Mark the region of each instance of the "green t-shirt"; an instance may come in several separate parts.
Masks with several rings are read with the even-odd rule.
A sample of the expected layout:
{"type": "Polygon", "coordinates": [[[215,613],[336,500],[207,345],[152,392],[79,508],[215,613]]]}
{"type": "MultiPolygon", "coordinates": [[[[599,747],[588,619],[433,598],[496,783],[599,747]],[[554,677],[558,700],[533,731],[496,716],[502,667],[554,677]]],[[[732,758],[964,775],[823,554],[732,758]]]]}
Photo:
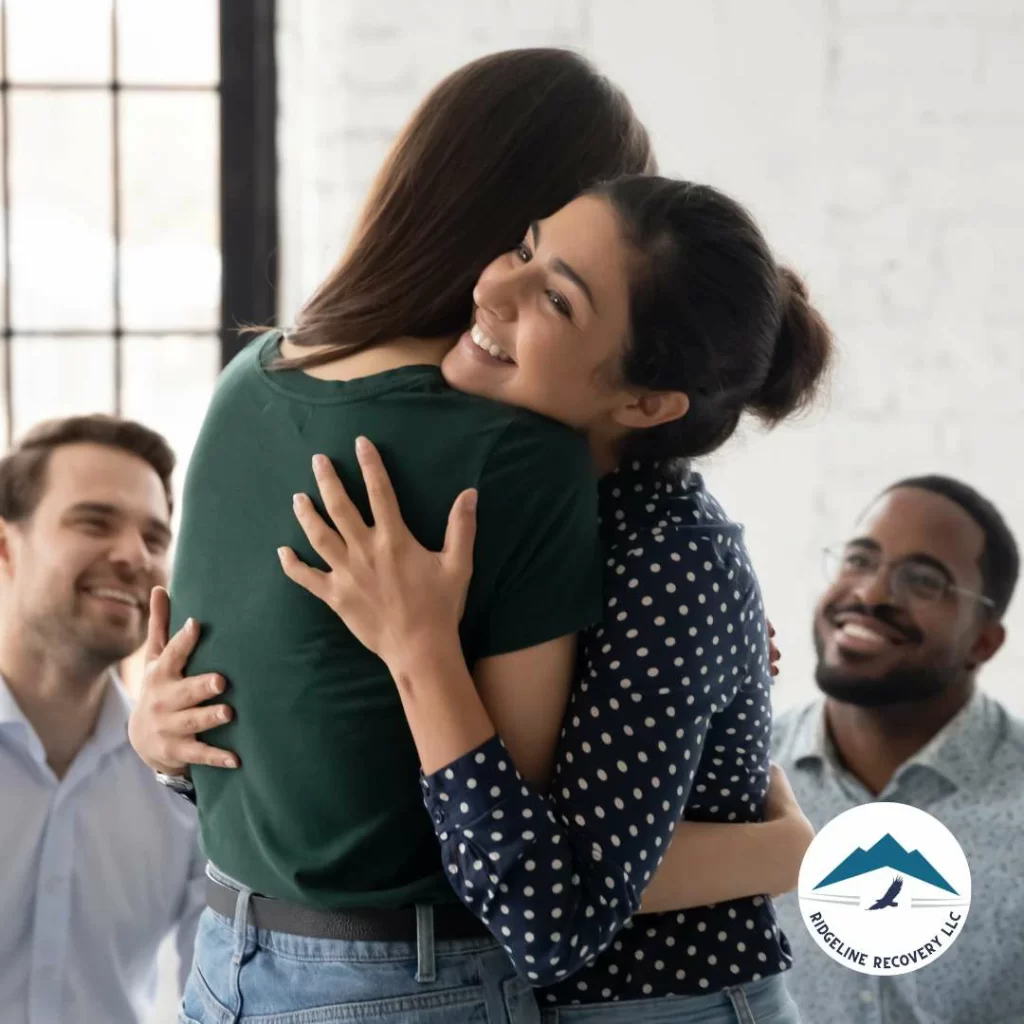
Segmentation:
{"type": "Polygon", "coordinates": [[[329,607],[286,578],[275,554],[280,545],[290,545],[304,560],[322,568],[291,511],[293,493],[307,492],[322,511],[310,463],[315,453],[331,456],[352,498],[368,520],[369,510],[353,446],[361,433],[379,447],[411,530],[428,548],[440,549],[451,504],[466,486],[480,489],[474,573],[461,628],[467,661],[529,647],[584,628],[600,616],[601,586],[595,479],[585,438],[559,424],[528,412],[451,390],[435,366],[410,366],[347,382],[322,381],[302,372],[267,369],[280,350],[277,332],[255,339],[223,372],[189,464],[172,583],[172,631],[191,615],[204,629],[187,674],[217,671],[226,677],[236,720],[203,738],[239,753],[242,767],[237,770],[193,769],[204,848],[215,866],[260,893],[320,907],[396,906],[456,899],[442,874],[438,845],[421,800],[418,759],[394,683],[382,662],[357,641],[329,607]]]}

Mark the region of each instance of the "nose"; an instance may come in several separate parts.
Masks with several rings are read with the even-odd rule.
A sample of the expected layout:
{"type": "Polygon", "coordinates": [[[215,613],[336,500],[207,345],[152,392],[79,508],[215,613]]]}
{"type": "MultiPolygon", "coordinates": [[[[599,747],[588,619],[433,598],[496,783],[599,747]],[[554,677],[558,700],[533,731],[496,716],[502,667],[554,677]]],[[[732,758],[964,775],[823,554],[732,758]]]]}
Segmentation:
{"type": "Polygon", "coordinates": [[[517,296],[520,286],[519,276],[516,270],[499,270],[494,268],[480,277],[473,291],[473,299],[476,306],[484,310],[497,321],[509,322],[515,319],[516,315],[517,296]]]}
{"type": "Polygon", "coordinates": [[[132,575],[143,573],[151,569],[153,562],[153,556],[142,533],[136,529],[126,528],[119,532],[110,553],[111,561],[117,566],[121,567],[132,575]]]}
{"type": "Polygon", "coordinates": [[[871,571],[866,571],[858,577],[851,590],[865,607],[870,608],[885,604],[891,604],[895,602],[895,596],[891,584],[889,567],[883,563],[871,571]]]}

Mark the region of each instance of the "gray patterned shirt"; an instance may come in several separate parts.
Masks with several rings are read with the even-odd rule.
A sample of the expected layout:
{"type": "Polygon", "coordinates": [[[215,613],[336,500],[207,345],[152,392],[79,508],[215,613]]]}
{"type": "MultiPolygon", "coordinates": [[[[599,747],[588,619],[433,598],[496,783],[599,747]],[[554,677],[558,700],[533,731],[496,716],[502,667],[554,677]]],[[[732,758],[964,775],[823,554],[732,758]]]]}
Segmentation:
{"type": "MultiPolygon", "coordinates": [[[[1011,716],[998,702],[978,692],[956,718],[912,759],[900,767],[878,799],[909,804],[933,814],[953,832],[966,853],[972,876],[972,901],[964,932],[953,947],[933,965],[901,976],[876,977],[859,974],[831,960],[812,940],[801,919],[795,893],[776,901],[778,920],[792,947],[795,965],[786,975],[787,986],[800,1008],[804,1024],[1022,1024],[1024,1020],[1024,722],[1011,716]]],[[[843,811],[877,798],[839,766],[824,726],[821,700],[775,719],[774,756],[787,773],[804,811],[817,830],[843,811]]]]}

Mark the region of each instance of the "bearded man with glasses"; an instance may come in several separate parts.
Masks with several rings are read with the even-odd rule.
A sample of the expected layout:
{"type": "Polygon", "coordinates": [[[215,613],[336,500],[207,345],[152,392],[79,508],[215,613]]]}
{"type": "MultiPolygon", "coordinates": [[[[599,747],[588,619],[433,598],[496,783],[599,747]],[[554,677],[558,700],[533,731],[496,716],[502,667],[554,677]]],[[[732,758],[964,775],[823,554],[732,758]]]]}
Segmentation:
{"type": "Polygon", "coordinates": [[[909,804],[933,814],[955,834],[968,858],[972,877],[971,914],[957,943],[934,965],[900,976],[868,977],[839,965],[820,951],[803,925],[794,893],[776,902],[780,925],[792,942],[795,965],[786,982],[806,1021],[834,1024],[1001,1024],[1024,1021],[1024,796],[1024,723],[976,687],[977,672],[1000,650],[1005,638],[1003,619],[1018,577],[1019,557],[1014,537],[994,506],[969,486],[946,477],[929,476],[900,481],[881,495],[863,515],[852,538],[825,551],[827,585],[815,611],[816,681],[823,696],[807,707],[776,718],[773,751],[789,778],[806,815],[817,829],[847,809],[876,799],[909,804]]]}

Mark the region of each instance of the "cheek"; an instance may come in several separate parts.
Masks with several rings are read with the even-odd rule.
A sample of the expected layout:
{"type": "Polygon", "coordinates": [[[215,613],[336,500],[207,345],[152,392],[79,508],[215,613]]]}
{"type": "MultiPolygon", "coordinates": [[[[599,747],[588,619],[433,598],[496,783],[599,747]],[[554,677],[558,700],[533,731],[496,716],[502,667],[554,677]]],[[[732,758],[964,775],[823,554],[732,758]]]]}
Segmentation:
{"type": "Polygon", "coordinates": [[[923,648],[931,654],[953,658],[959,657],[959,652],[969,647],[973,632],[971,623],[941,607],[928,605],[914,610],[913,619],[916,627],[924,638],[923,648]]]}
{"type": "Polygon", "coordinates": [[[815,621],[823,624],[828,625],[827,617],[830,610],[841,606],[848,601],[849,595],[848,589],[844,584],[836,583],[829,586],[820,600],[815,611],[815,621]]]}
{"type": "Polygon", "coordinates": [[[166,586],[169,575],[169,555],[165,553],[160,556],[153,559],[151,570],[152,586],[166,586]]]}
{"type": "Polygon", "coordinates": [[[577,408],[586,409],[600,405],[610,392],[609,385],[591,348],[575,328],[565,327],[545,316],[539,315],[521,323],[522,341],[518,349],[521,375],[537,393],[556,394],[561,402],[577,408]]]}

